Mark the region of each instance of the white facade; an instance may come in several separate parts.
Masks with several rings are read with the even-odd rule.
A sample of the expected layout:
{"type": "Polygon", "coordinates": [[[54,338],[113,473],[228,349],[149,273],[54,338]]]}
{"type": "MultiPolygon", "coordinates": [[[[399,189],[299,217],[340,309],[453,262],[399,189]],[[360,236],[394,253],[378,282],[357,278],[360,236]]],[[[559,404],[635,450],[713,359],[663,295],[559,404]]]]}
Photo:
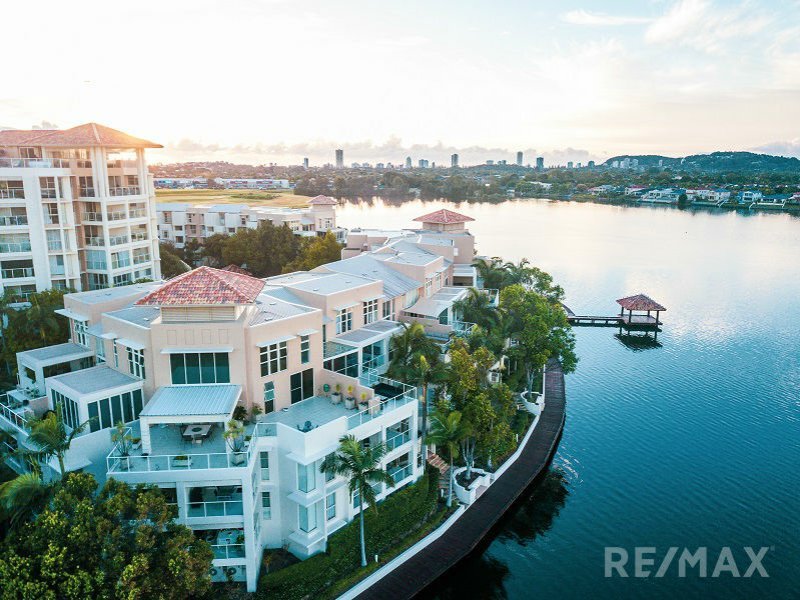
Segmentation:
{"type": "Polygon", "coordinates": [[[140,279],[160,279],[158,243],[155,233],[155,209],[154,194],[142,147],[109,147],[98,141],[77,139],[73,147],[61,139],[74,130],[59,132],[22,132],[13,130],[0,133],[0,286],[24,299],[31,292],[54,288],[85,290],[124,284],[140,279]]]}

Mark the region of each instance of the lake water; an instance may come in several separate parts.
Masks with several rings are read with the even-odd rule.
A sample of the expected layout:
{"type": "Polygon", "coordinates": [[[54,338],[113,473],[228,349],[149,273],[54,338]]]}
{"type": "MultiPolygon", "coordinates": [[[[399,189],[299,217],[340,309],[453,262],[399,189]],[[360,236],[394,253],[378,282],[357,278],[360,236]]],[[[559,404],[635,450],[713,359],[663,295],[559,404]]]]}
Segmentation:
{"type": "Polygon", "coordinates": [[[512,201],[497,205],[410,201],[397,206],[377,200],[343,206],[338,213],[341,226],[411,227],[413,217],[447,206],[476,218],[470,225],[481,254],[516,260],[525,257],[554,276],[566,290],[566,303],[578,314],[613,314],[618,309],[614,299],[643,291],[668,308],[656,348],[631,347],[616,337],[614,328],[577,328],[578,370],[567,378],[567,423],[550,473],[508,519],[484,552],[448,574],[430,595],[440,598],[612,598],[629,597],[800,598],[800,219],[784,214],[685,211],[667,207],[628,207],[540,200],[512,201]],[[663,578],[604,578],[604,547],[626,547],[632,556],[635,546],[657,547],[655,572],[668,547],[708,547],[708,579],[691,569],[680,579],[674,564],[663,578]],[[742,575],[750,563],[742,547],[770,547],[762,562],[770,578],[710,577],[722,547],[730,546],[742,575]]]}

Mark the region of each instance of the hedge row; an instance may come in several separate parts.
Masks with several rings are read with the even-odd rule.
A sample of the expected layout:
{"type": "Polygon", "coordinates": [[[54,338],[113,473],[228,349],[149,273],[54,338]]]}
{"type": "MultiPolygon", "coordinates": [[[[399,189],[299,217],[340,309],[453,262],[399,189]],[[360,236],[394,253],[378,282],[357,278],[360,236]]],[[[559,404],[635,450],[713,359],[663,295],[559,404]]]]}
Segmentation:
{"type": "MultiPolygon", "coordinates": [[[[360,567],[360,539],[359,520],[356,519],[329,537],[327,552],[316,555],[302,562],[262,576],[256,597],[274,600],[297,600],[314,597],[325,597],[325,591],[338,581],[356,572],[360,567]]],[[[412,485],[391,495],[378,505],[378,510],[368,509],[365,514],[365,526],[367,554],[369,559],[375,554],[381,555],[395,547],[425,524],[436,513],[438,506],[438,473],[430,468],[424,476],[412,485]]]]}

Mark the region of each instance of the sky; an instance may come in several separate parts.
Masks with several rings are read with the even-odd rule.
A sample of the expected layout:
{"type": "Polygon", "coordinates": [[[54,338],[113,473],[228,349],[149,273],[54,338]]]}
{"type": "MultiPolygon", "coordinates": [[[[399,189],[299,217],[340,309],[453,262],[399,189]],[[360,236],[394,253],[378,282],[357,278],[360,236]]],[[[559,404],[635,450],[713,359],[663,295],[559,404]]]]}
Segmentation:
{"type": "Polygon", "coordinates": [[[125,3],[96,0],[6,2],[3,7],[5,60],[0,95],[0,128],[69,127],[92,120],[165,145],[150,155],[151,162],[218,160],[256,164],[299,164],[306,155],[314,165],[333,161],[335,148],[344,148],[346,162],[400,162],[408,155],[444,163],[457,151],[463,164],[513,158],[522,149],[527,163],[542,155],[549,164],[604,159],[617,154],[660,154],[675,156],[719,150],[753,150],[800,157],[800,0],[560,0],[429,1],[273,0],[139,0],[125,3]]]}

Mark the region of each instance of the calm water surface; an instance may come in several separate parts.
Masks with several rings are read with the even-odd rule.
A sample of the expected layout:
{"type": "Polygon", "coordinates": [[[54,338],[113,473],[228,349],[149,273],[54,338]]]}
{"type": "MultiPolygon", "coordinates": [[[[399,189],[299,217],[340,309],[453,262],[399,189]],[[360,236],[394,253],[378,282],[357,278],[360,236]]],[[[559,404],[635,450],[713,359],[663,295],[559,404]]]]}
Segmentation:
{"type": "Polygon", "coordinates": [[[550,474],[507,519],[484,553],[449,574],[434,591],[437,598],[610,598],[629,597],[800,598],[800,219],[783,214],[738,214],[531,200],[493,205],[411,201],[398,206],[379,201],[346,205],[338,213],[342,226],[411,227],[413,217],[447,206],[476,218],[470,225],[481,253],[516,260],[524,257],[553,274],[566,291],[566,303],[578,313],[614,314],[616,298],[644,291],[668,308],[658,348],[632,348],[616,337],[614,328],[577,328],[580,365],[567,379],[568,416],[565,432],[550,474]],[[709,547],[710,573],[722,546],[731,546],[743,572],[749,564],[742,547],[771,547],[763,562],[770,578],[699,578],[694,571],[681,580],[673,566],[663,579],[604,578],[604,546],[655,546],[661,558],[668,547],[709,547]]]}

